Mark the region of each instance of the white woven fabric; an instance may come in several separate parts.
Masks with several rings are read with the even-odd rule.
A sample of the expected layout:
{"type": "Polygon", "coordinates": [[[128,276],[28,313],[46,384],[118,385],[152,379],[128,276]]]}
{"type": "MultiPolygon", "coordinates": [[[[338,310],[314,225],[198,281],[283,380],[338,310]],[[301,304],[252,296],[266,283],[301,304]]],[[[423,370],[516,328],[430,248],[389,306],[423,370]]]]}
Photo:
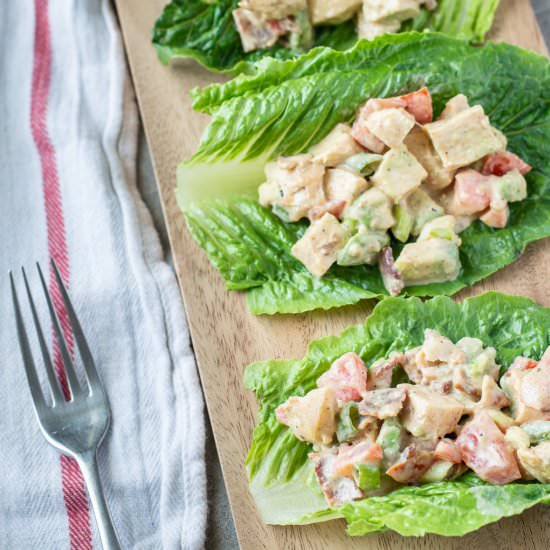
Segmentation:
{"type": "MultiPolygon", "coordinates": [[[[14,550],[101,549],[92,512],[87,507],[85,493],[79,494],[79,479],[72,468],[64,468],[57,452],[42,439],[32,408],[17,341],[6,271],[24,266],[31,271],[35,260],[46,266],[50,255],[58,259],[111,401],[113,424],[100,453],[100,466],[112,515],[124,549],[195,549],[204,546],[206,511],[203,402],[182,303],[173,272],[164,260],[159,240],[136,186],[137,111],[116,21],[109,0],[19,0],[4,3],[0,11],[0,228],[0,260],[0,548],[14,550]]],[[[43,320],[48,316],[42,302],[40,308],[43,320]]],[[[36,272],[30,275],[36,289],[36,272]]]]}

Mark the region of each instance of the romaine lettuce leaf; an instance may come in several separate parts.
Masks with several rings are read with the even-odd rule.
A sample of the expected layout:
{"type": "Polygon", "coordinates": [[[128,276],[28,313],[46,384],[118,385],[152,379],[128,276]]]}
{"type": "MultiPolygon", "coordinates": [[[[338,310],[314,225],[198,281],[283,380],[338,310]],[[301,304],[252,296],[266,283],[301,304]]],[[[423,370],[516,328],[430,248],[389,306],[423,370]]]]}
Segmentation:
{"type": "MultiPolygon", "coordinates": [[[[528,199],[511,205],[511,218],[506,229],[494,230],[477,221],[462,234],[461,259],[463,269],[457,281],[406,288],[406,295],[450,295],[486,277],[514,261],[530,242],[550,235],[550,64],[547,58],[510,45],[490,43],[481,48],[435,33],[404,33],[361,42],[345,53],[319,48],[295,61],[262,60],[253,76],[241,76],[223,85],[213,85],[195,93],[195,107],[213,114],[196,155],[179,166],[177,198],[194,236],[220,271],[230,289],[247,289],[248,304],[254,313],[296,312],[347,305],[386,294],[377,268],[369,266],[345,267],[334,266],[322,279],[315,279],[290,253],[291,246],[303,232],[306,224],[286,224],[254,201],[266,161],[279,154],[288,155],[302,152],[326,135],[339,122],[352,121],[356,107],[370,97],[387,97],[427,86],[432,91],[436,113],[441,111],[446,101],[457,93],[465,93],[473,104],[481,104],[495,126],[507,134],[510,149],[535,168],[528,176],[528,199]]],[[[402,246],[394,240],[395,253],[402,246]]]]}
{"type": "Polygon", "coordinates": [[[435,329],[455,341],[466,336],[481,338],[485,346],[495,346],[503,374],[518,354],[539,359],[550,344],[550,309],[540,307],[527,298],[509,296],[497,293],[488,293],[467,300],[461,305],[446,297],[439,297],[426,301],[415,298],[389,298],[379,303],[364,324],[349,328],[339,336],[325,338],[311,343],[306,356],[301,360],[265,361],[252,364],[245,370],[245,386],[257,394],[259,402],[259,423],[255,429],[247,463],[251,489],[262,517],[269,523],[301,524],[341,517],[347,519],[349,535],[361,535],[390,528],[404,535],[422,535],[429,532],[450,536],[461,535],[504,517],[517,514],[539,503],[550,504],[550,486],[537,483],[514,483],[503,486],[494,486],[483,482],[471,473],[453,482],[432,483],[418,487],[403,487],[387,495],[350,503],[336,509],[328,508],[314,479],[311,464],[306,457],[312,446],[296,439],[290,431],[275,419],[275,408],[292,395],[303,395],[315,387],[316,379],[342,354],[352,351],[360,355],[367,365],[395,351],[402,351],[421,345],[425,328],[435,329]]]}
{"type": "MultiPolygon", "coordinates": [[[[254,71],[253,62],[267,56],[279,59],[293,59],[305,52],[298,49],[291,49],[278,45],[272,48],[245,53],[242,48],[241,41],[233,20],[232,11],[238,6],[239,0],[174,0],[165,7],[153,30],[153,42],[156,46],[159,57],[163,63],[168,63],[171,59],[185,57],[193,58],[209,69],[214,71],[249,72],[254,71]]],[[[453,36],[481,42],[490,28],[500,0],[439,0],[437,8],[432,12],[424,9],[416,19],[405,23],[402,30],[430,30],[443,32],[453,36]]],[[[314,46],[325,46],[340,50],[348,49],[358,40],[353,20],[339,25],[315,27],[314,46]]]]}

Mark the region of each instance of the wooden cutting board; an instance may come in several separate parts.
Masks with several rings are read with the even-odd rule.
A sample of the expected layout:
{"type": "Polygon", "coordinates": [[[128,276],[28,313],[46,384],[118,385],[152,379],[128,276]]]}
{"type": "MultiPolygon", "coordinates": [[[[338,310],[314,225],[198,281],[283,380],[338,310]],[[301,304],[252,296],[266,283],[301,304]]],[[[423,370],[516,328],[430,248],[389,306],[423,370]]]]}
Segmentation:
{"type": "MultiPolygon", "coordinates": [[[[314,312],[300,315],[252,316],[248,311],[243,294],[226,292],[223,280],[188,234],[174,195],[176,165],[194,152],[209,118],[192,111],[188,94],[191,89],[223,78],[208,73],[193,62],[182,62],[173,67],[162,67],[150,42],[151,30],[164,5],[164,0],[116,0],[130,66],[162,201],[176,268],[184,300],[204,391],[240,543],[243,549],[380,549],[397,548],[420,549],[459,548],[478,549],[547,548],[550,535],[550,507],[539,507],[516,518],[504,520],[460,539],[429,536],[422,539],[406,539],[390,532],[358,539],[345,536],[344,522],[332,522],[306,527],[273,527],[262,524],[248,490],[244,463],[255,422],[256,404],[253,395],[242,387],[243,368],[253,360],[302,357],[311,339],[341,332],[346,326],[363,322],[375,304],[369,302],[328,312],[314,312]]],[[[521,259],[498,274],[459,295],[458,299],[492,289],[515,294],[527,295],[543,305],[550,306],[550,246],[547,240],[530,246],[521,259]]],[[[546,54],[546,47],[528,0],[502,0],[491,38],[503,40],[546,54]]]]}

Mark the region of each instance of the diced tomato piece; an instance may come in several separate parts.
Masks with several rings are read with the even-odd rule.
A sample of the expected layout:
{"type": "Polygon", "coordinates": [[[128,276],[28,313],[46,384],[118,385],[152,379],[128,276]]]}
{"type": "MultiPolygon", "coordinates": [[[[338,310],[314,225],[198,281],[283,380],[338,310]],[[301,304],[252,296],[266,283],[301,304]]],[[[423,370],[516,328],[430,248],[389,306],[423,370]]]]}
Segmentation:
{"type": "Polygon", "coordinates": [[[349,445],[343,445],[339,447],[337,457],[334,463],[334,470],[338,476],[352,477],[355,464],[379,464],[383,457],[383,450],[379,444],[368,441],[361,441],[357,443],[349,445]]]}
{"type": "Polygon", "coordinates": [[[442,438],[438,443],[435,450],[434,454],[435,460],[443,460],[451,462],[458,464],[462,462],[462,456],[460,448],[456,445],[455,441],[447,438],[442,438]]]}
{"type": "Polygon", "coordinates": [[[362,399],[362,394],[366,392],[367,380],[367,370],[365,365],[361,358],[353,352],[349,352],[342,356],[333,363],[329,370],[324,373],[317,381],[317,387],[330,387],[334,390],[336,398],[341,401],[356,401],[362,399]]]}
{"type": "Polygon", "coordinates": [[[483,211],[489,208],[490,202],[490,189],[488,184],[489,178],[474,170],[469,169],[459,172],[456,176],[452,199],[449,209],[452,214],[462,216],[472,215],[483,211]]]}
{"type": "Polygon", "coordinates": [[[481,221],[490,227],[497,228],[502,228],[506,227],[509,217],[509,208],[506,204],[503,208],[491,208],[480,217],[481,221]]]}
{"type": "Polygon", "coordinates": [[[310,209],[308,213],[308,218],[312,221],[322,218],[324,214],[329,213],[337,217],[337,218],[341,218],[344,209],[346,205],[346,201],[342,200],[331,200],[320,206],[316,206],[310,209]]]}
{"type": "Polygon", "coordinates": [[[499,152],[488,155],[485,160],[482,171],[483,175],[489,175],[502,176],[516,169],[523,175],[524,175],[530,172],[532,168],[529,164],[525,163],[522,159],[513,153],[505,151],[506,152],[499,152]]]}
{"type": "Polygon", "coordinates": [[[417,122],[421,124],[432,122],[433,118],[433,108],[431,95],[428,89],[425,87],[417,91],[401,96],[400,99],[405,101],[406,105],[405,109],[414,116],[417,122]]]}
{"type": "Polygon", "coordinates": [[[464,462],[471,469],[482,479],[488,482],[496,484],[504,484],[522,478],[513,449],[506,441],[502,433],[486,411],[477,412],[472,420],[462,430],[456,442],[461,451],[464,462]]]}

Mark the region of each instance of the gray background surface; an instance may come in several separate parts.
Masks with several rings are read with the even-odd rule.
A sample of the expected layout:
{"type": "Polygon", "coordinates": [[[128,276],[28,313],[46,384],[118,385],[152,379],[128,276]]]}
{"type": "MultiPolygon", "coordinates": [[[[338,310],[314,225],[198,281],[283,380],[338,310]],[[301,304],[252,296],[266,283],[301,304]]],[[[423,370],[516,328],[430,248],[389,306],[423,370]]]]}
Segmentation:
{"type": "MultiPolygon", "coordinates": [[[[239,548],[232,519],[226,491],[207,413],[205,413],[207,417],[207,434],[206,451],[209,515],[206,544],[207,550],[231,550],[239,548]]],[[[161,238],[166,255],[169,257],[170,252],[167,234],[153,172],[149,152],[143,132],[141,130],[140,135],[139,160],[139,185],[142,195],[152,214],[161,238]]],[[[531,0],[547,43],[550,44],[550,0],[531,0]]]]}

